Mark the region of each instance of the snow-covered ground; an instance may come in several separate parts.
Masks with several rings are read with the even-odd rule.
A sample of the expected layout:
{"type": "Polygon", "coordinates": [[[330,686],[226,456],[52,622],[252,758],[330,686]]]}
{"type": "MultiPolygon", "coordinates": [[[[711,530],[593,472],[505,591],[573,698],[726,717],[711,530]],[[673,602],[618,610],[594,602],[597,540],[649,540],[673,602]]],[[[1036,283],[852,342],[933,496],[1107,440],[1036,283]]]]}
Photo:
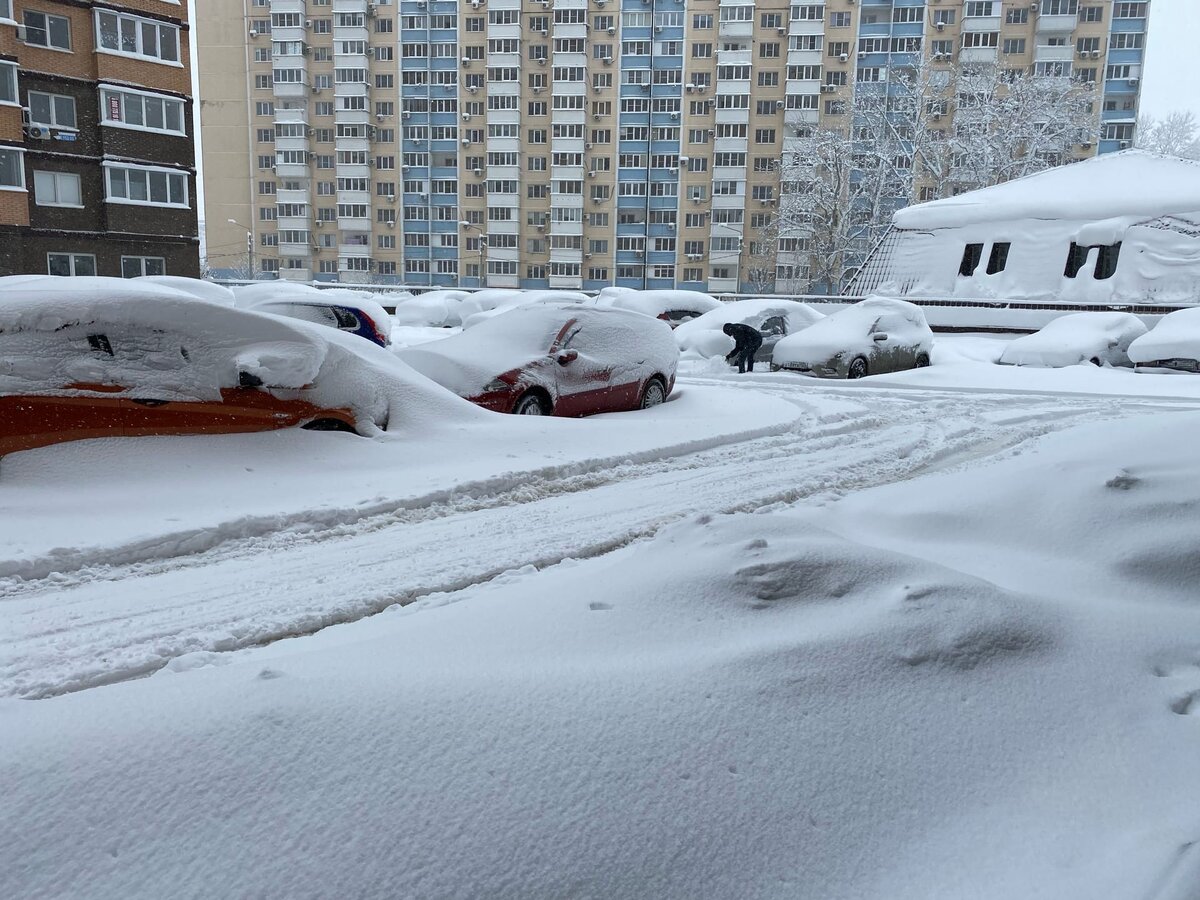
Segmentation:
{"type": "Polygon", "coordinates": [[[677,399],[656,409],[576,421],[493,417],[371,439],[306,433],[92,442],[21,453],[0,462],[0,687],[0,897],[725,898],[1185,898],[1200,880],[1200,566],[1200,486],[1193,447],[1200,432],[1200,377],[1139,375],[1087,366],[1047,371],[996,366],[1001,340],[939,336],[932,368],[845,384],[763,372],[741,377],[710,361],[682,367],[677,399]]]}

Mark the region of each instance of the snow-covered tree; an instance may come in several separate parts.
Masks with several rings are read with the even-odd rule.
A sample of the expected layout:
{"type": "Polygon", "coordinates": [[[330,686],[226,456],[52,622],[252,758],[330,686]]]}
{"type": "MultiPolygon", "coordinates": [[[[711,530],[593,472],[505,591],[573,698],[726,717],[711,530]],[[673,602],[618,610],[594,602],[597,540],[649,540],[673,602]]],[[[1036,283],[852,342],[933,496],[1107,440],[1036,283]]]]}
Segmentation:
{"type": "Polygon", "coordinates": [[[1098,140],[1098,120],[1095,89],[1065,76],[1018,74],[991,64],[963,68],[951,76],[940,99],[953,109],[953,133],[949,135],[950,164],[942,183],[957,193],[1010,181],[1068,162],[1077,146],[1098,140]]]}
{"type": "Polygon", "coordinates": [[[755,236],[760,244],[772,243],[780,250],[779,263],[787,266],[790,248],[801,247],[808,273],[802,291],[841,291],[849,273],[886,234],[894,211],[912,203],[1004,182],[1069,161],[1077,145],[1097,140],[1098,119],[1094,89],[1063,76],[1018,74],[991,64],[954,70],[924,59],[909,66],[891,66],[884,81],[858,84],[840,127],[819,127],[801,120],[798,113],[786,122],[778,216],[755,236]]]}
{"type": "Polygon", "coordinates": [[[1181,157],[1200,160],[1200,125],[1192,111],[1176,111],[1160,120],[1146,114],[1140,117],[1136,138],[1136,146],[1140,149],[1181,157]]]}

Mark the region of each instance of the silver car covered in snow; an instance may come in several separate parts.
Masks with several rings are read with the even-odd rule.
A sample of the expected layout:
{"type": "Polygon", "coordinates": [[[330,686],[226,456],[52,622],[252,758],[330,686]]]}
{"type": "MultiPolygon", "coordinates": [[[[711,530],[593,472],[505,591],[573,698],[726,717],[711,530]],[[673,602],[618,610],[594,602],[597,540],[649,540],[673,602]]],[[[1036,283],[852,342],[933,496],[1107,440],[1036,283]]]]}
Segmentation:
{"type": "Polygon", "coordinates": [[[832,314],[797,333],[780,340],[774,351],[772,370],[787,370],[818,377],[833,378],[860,378],[870,375],[928,366],[933,342],[932,333],[920,308],[908,302],[888,298],[872,297],[832,314]]]}

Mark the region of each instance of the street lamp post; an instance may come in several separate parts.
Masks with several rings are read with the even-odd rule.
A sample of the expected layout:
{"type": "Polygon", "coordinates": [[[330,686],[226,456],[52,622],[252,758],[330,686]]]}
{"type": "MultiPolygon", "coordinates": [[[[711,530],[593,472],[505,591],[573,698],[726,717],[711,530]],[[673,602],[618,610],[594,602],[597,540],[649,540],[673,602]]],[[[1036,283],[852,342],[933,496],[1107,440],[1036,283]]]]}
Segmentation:
{"type": "Polygon", "coordinates": [[[485,255],[487,247],[487,235],[480,225],[465,220],[461,220],[459,225],[464,229],[476,229],[480,234],[479,248],[480,262],[479,266],[478,287],[482,288],[487,286],[485,255]]]}
{"type": "Polygon", "coordinates": [[[231,218],[226,221],[245,230],[247,234],[248,275],[249,280],[255,280],[254,267],[254,235],[251,229],[231,218]]]}

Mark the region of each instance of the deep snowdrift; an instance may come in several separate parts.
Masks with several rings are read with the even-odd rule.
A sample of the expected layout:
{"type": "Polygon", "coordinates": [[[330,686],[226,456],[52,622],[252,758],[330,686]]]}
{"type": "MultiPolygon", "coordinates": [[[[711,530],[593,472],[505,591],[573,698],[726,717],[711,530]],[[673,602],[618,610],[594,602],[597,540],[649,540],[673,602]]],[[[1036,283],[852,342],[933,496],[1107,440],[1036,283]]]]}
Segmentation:
{"type": "Polygon", "coordinates": [[[998,464],[874,489],[821,509],[689,520],[607,558],[512,576],[308,638],[228,657],[212,656],[144,680],[37,703],[0,703],[6,734],[0,753],[6,796],[0,842],[0,895],[27,897],[289,896],[555,898],[1005,898],[1153,897],[1164,877],[1183,878],[1180,849],[1200,836],[1194,800],[1200,787],[1200,612],[1195,593],[1200,491],[1192,448],[1200,417],[1192,412],[1066,431],[998,464]]]}

